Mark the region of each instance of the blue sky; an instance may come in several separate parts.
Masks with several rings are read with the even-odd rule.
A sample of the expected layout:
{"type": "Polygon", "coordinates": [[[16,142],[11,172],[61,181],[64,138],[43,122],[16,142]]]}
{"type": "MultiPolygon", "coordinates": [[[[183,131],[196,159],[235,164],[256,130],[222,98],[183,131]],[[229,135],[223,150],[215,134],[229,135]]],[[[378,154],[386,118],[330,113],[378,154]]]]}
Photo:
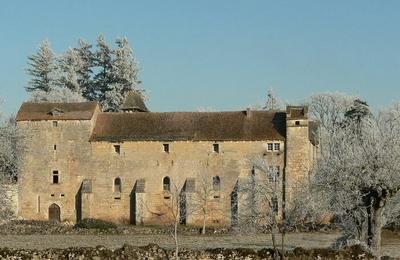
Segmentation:
{"type": "Polygon", "coordinates": [[[98,34],[102,32],[110,43],[118,36],[127,36],[142,67],[142,87],[148,91],[150,109],[154,111],[177,111],[211,107],[217,110],[237,110],[264,100],[267,89],[272,88],[278,97],[294,103],[300,102],[313,93],[328,91],[333,92],[339,91],[365,98],[372,106],[379,107],[400,100],[400,1],[345,1],[267,1],[232,1],[213,0],[191,1],[95,1],[83,0],[55,1],[51,0],[31,1],[8,1],[0,2],[0,97],[3,101],[3,109],[8,113],[16,112],[27,95],[24,90],[27,80],[25,72],[27,56],[33,54],[42,40],[48,38],[56,52],[60,52],[71,46],[75,46],[81,36],[93,44],[98,34]]]}

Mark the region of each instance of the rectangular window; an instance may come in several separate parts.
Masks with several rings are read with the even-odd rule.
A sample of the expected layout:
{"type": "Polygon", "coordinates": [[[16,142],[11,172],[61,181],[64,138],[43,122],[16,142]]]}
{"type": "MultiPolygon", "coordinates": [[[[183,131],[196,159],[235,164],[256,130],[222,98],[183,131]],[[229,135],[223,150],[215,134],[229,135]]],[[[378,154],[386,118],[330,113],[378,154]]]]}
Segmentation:
{"type": "Polygon", "coordinates": [[[163,148],[164,152],[169,153],[169,144],[163,144],[163,148]]]}
{"type": "Polygon", "coordinates": [[[53,121],[53,127],[57,127],[58,125],[58,121],[53,121]]]}
{"type": "Polygon", "coordinates": [[[114,145],[114,149],[115,153],[120,154],[120,145],[114,145]]]}
{"type": "Polygon", "coordinates": [[[219,144],[213,144],[213,150],[215,153],[219,153],[219,144]]]}
{"type": "Polygon", "coordinates": [[[300,125],[300,121],[295,121],[295,125],[300,125]]]}
{"type": "Polygon", "coordinates": [[[272,151],[273,149],[273,143],[268,143],[267,145],[267,149],[268,151],[272,151]]]}
{"type": "Polygon", "coordinates": [[[58,145],[54,144],[53,149],[56,150],[57,150],[57,146],[58,145]]]}
{"type": "Polygon", "coordinates": [[[53,171],[52,182],[54,184],[58,184],[59,182],[59,175],[58,171],[53,171]]]}
{"type": "Polygon", "coordinates": [[[274,149],[275,151],[279,151],[280,149],[280,143],[274,143],[274,149]]]}

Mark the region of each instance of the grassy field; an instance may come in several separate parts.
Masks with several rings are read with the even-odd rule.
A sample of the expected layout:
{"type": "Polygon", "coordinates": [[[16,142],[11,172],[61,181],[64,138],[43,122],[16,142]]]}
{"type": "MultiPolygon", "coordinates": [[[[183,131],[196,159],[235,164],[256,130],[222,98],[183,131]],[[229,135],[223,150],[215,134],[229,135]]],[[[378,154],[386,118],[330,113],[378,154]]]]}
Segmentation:
{"type": "MultiPolygon", "coordinates": [[[[165,248],[173,248],[173,242],[168,235],[152,235],[147,235],[0,235],[0,247],[22,248],[29,249],[61,248],[74,247],[93,247],[98,245],[102,245],[112,249],[119,247],[126,243],[136,246],[143,246],[153,242],[165,248]]],[[[254,235],[232,235],[208,235],[204,236],[198,235],[184,235],[180,237],[180,241],[181,247],[196,249],[215,248],[223,247],[226,248],[251,248],[258,249],[266,247],[272,247],[270,236],[260,234],[254,235]]],[[[296,247],[313,248],[325,248],[330,246],[339,235],[339,233],[291,233],[286,236],[286,249],[292,249],[296,247]]],[[[400,237],[386,232],[383,237],[383,254],[395,257],[400,257],[400,237]]]]}

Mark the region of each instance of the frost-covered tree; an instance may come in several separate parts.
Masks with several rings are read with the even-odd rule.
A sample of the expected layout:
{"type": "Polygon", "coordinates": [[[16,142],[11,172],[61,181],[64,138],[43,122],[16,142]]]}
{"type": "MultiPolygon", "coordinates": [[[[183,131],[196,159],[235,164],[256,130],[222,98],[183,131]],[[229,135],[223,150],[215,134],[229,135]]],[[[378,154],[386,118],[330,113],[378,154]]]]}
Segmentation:
{"type": "Polygon", "coordinates": [[[123,85],[119,83],[113,83],[108,86],[109,90],[105,92],[104,98],[100,101],[100,105],[101,105],[103,111],[108,112],[114,112],[118,111],[125,98],[124,94],[123,93],[123,85]]]}
{"type": "Polygon", "coordinates": [[[26,88],[27,91],[30,92],[37,90],[48,92],[56,85],[56,79],[57,67],[55,63],[55,55],[51,48],[48,40],[44,40],[41,44],[36,54],[34,54],[28,57],[28,63],[27,74],[31,77],[26,88]]]}
{"type": "Polygon", "coordinates": [[[138,80],[139,72],[138,63],[134,57],[132,48],[129,45],[128,39],[124,37],[116,39],[115,43],[116,43],[117,47],[114,52],[115,57],[113,61],[112,72],[114,78],[114,82],[121,84],[123,86],[122,90],[123,94],[133,90],[141,91],[137,88],[140,83],[139,78],[138,80]]]}
{"type": "Polygon", "coordinates": [[[71,48],[61,55],[56,58],[49,45],[48,40],[44,41],[37,54],[30,56],[28,72],[32,77],[29,85],[26,91],[33,92],[33,96],[32,100],[68,100],[72,99],[77,101],[77,95],[82,95],[86,100],[99,101],[104,111],[118,111],[126,95],[130,91],[137,91],[140,95],[144,96],[144,91],[137,86],[141,83],[138,78],[139,73],[138,64],[133,54],[133,51],[126,38],[119,38],[115,41],[116,47],[115,49],[107,43],[103,35],[99,35],[97,39],[96,49],[92,52],[92,46],[82,39],[79,40],[79,46],[76,48],[71,48]],[[59,94],[66,94],[67,98],[61,99],[59,94]],[[49,97],[45,97],[47,92],[49,97]]]}
{"type": "Polygon", "coordinates": [[[18,156],[18,152],[17,148],[20,143],[25,136],[17,129],[15,120],[15,116],[6,117],[0,110],[0,181],[9,180],[17,180],[18,168],[20,164],[20,156],[18,156]]]}
{"type": "MultiPolygon", "coordinates": [[[[254,230],[260,232],[266,232],[270,233],[273,246],[275,252],[274,259],[279,259],[277,238],[277,234],[283,231],[278,227],[279,217],[279,208],[282,208],[282,177],[277,166],[278,162],[273,159],[268,159],[261,155],[249,159],[248,164],[251,169],[246,178],[242,180],[241,184],[239,185],[240,201],[243,211],[239,217],[240,221],[239,224],[241,228],[254,230]]],[[[282,245],[283,243],[283,233],[282,235],[282,245]]]]}
{"type": "Polygon", "coordinates": [[[380,254],[381,238],[381,230],[385,223],[385,207],[398,198],[400,187],[400,174],[398,170],[400,166],[400,111],[392,108],[380,111],[376,116],[368,114],[365,109],[365,103],[362,103],[362,113],[350,113],[357,116],[346,118],[346,123],[332,131],[321,148],[321,154],[312,176],[312,186],[318,194],[321,203],[327,207],[339,223],[344,232],[345,241],[352,239],[360,241],[378,255],[380,254]]]}
{"type": "Polygon", "coordinates": [[[94,58],[95,71],[98,72],[94,75],[94,79],[93,86],[91,95],[94,100],[99,100],[100,102],[105,99],[106,92],[111,91],[110,85],[114,82],[114,78],[112,74],[113,60],[113,51],[111,47],[105,40],[104,36],[100,35],[97,40],[97,49],[95,53],[94,58]]]}
{"type": "Polygon", "coordinates": [[[91,49],[92,45],[88,44],[84,39],[79,39],[79,47],[74,49],[78,53],[79,59],[79,65],[76,70],[77,76],[77,82],[80,87],[82,95],[89,100],[95,100],[96,96],[96,92],[94,86],[92,76],[93,78],[94,55],[91,49]]]}
{"type": "Polygon", "coordinates": [[[48,92],[42,91],[40,90],[32,92],[32,94],[29,100],[29,101],[34,102],[47,102],[60,103],[79,102],[83,102],[87,100],[79,93],[71,90],[67,88],[61,88],[57,87],[48,92]]]}
{"type": "Polygon", "coordinates": [[[79,53],[75,50],[70,48],[63,54],[59,57],[58,61],[60,72],[60,77],[58,80],[58,85],[63,88],[67,88],[73,92],[80,93],[81,91],[80,85],[78,81],[78,71],[81,65],[80,60],[79,53]]]}
{"type": "Polygon", "coordinates": [[[323,133],[331,132],[338,127],[340,127],[345,117],[345,113],[350,109],[355,99],[354,97],[345,95],[340,93],[318,93],[320,94],[315,94],[310,97],[307,102],[309,106],[309,110],[312,118],[318,120],[320,124],[321,129],[323,133]]]}

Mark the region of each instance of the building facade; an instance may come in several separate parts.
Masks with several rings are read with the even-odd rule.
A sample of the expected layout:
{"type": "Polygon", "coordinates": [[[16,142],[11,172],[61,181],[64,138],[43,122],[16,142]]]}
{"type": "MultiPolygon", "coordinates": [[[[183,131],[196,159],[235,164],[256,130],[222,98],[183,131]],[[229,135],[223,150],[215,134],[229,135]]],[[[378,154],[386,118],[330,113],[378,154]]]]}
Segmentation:
{"type": "Polygon", "coordinates": [[[96,102],[72,103],[23,103],[17,115],[17,125],[26,137],[22,149],[23,161],[18,181],[19,185],[18,216],[23,219],[73,221],[88,218],[102,219],[121,223],[144,224],[160,224],[169,222],[177,214],[173,210],[175,201],[180,204],[178,215],[182,223],[198,225],[204,220],[200,210],[205,206],[208,210],[205,220],[208,224],[229,225],[237,221],[242,209],[239,195],[241,179],[247,178],[252,171],[251,158],[261,156],[276,169],[276,175],[271,181],[277,181],[283,192],[283,199],[290,200],[291,190],[297,181],[307,176],[318,145],[315,124],[309,120],[306,107],[287,107],[287,111],[258,111],[252,110],[229,112],[167,112],[163,113],[149,112],[141,100],[129,96],[120,113],[103,113],[96,102]]]}

